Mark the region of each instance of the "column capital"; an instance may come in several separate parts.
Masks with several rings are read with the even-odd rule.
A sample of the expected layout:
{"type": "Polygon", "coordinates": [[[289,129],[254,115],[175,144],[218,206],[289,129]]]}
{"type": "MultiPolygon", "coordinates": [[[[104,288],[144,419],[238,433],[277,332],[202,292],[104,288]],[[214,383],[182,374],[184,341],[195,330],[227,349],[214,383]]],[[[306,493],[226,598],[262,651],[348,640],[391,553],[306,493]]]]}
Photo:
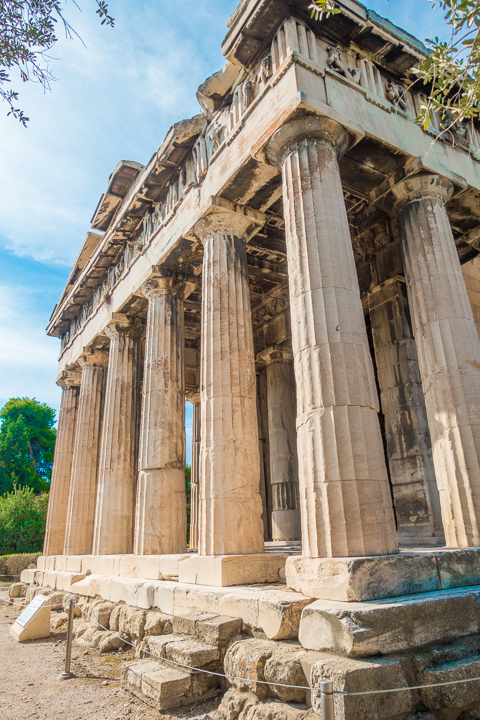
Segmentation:
{"type": "Polygon", "coordinates": [[[395,208],[397,211],[407,204],[426,198],[440,198],[446,203],[452,196],[454,189],[453,183],[447,178],[440,175],[432,174],[427,174],[423,175],[418,175],[407,178],[391,189],[395,200],[395,208]]]}
{"type": "Polygon", "coordinates": [[[256,354],[256,361],[266,366],[275,363],[293,363],[293,352],[292,348],[277,345],[273,345],[256,354]]]}
{"type": "Polygon", "coordinates": [[[203,245],[210,236],[223,233],[235,237],[244,237],[248,235],[249,230],[264,224],[266,221],[266,217],[263,213],[241,205],[232,203],[229,201],[213,195],[210,200],[210,204],[205,214],[194,226],[194,233],[203,245]]]}
{"type": "Polygon", "coordinates": [[[119,313],[114,313],[104,330],[105,335],[111,339],[119,335],[124,335],[136,337],[139,333],[141,329],[142,323],[140,318],[134,317],[119,313]]]}
{"type": "Polygon", "coordinates": [[[201,400],[200,391],[198,388],[197,389],[188,391],[186,394],[187,400],[191,402],[193,404],[199,404],[201,400]]]}
{"type": "Polygon", "coordinates": [[[269,141],[267,149],[267,156],[272,164],[281,168],[285,158],[302,143],[306,144],[310,141],[317,144],[321,142],[332,146],[338,158],[342,156],[348,147],[349,141],[347,132],[341,124],[331,118],[314,115],[300,117],[288,121],[275,132],[269,141]]]}
{"type": "Polygon", "coordinates": [[[83,355],[78,358],[78,363],[82,368],[86,366],[104,366],[108,364],[108,350],[104,350],[98,349],[90,350],[84,349],[83,355]]]}
{"type": "Polygon", "coordinates": [[[59,386],[63,389],[71,388],[76,387],[80,387],[81,383],[81,371],[77,370],[67,370],[62,371],[57,378],[56,383],[59,386]]]}
{"type": "Polygon", "coordinates": [[[146,299],[156,295],[161,295],[166,293],[178,295],[183,301],[192,293],[195,288],[195,283],[190,281],[190,276],[185,276],[174,271],[160,266],[156,266],[152,274],[146,282],[141,286],[140,291],[146,299]]]}

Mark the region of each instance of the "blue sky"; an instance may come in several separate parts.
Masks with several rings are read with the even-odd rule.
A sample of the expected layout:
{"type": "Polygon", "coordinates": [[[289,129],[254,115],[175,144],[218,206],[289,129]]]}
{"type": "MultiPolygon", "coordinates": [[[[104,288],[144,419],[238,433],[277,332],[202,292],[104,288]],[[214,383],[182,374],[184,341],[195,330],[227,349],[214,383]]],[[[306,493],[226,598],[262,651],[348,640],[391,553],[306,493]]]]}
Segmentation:
{"type": "MultiPolygon", "coordinates": [[[[61,394],[55,383],[59,340],[45,336],[46,325],[89,228],[90,219],[114,167],[121,160],[135,160],[145,164],[160,145],[171,124],[200,112],[194,93],[201,82],[223,65],[220,46],[227,29],[226,22],[238,0],[110,0],[109,7],[116,20],[115,29],[101,27],[95,13],[95,0],[79,0],[82,12],[69,0],[66,15],[85,43],[61,39],[52,52],[51,70],[57,79],[52,85],[52,92],[44,94],[39,86],[14,81],[13,88],[20,91],[19,105],[31,119],[27,130],[6,114],[6,103],[0,105],[0,407],[10,397],[31,396],[58,409],[61,394]]],[[[429,0],[371,0],[368,6],[421,39],[446,33],[441,11],[432,9],[429,0]]],[[[191,421],[188,413],[187,432],[191,421]]]]}

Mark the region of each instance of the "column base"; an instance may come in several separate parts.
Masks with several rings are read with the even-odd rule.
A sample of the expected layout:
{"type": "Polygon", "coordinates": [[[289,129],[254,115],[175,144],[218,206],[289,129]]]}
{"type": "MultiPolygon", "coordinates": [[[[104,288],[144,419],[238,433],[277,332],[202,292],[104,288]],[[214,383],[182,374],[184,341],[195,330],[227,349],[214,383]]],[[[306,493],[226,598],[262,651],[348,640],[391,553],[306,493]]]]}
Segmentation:
{"type": "Polygon", "coordinates": [[[273,541],[295,541],[301,539],[301,527],[300,510],[279,510],[275,511],[272,511],[272,533],[273,541]]]}
{"type": "Polygon", "coordinates": [[[288,555],[275,553],[258,553],[260,554],[215,556],[194,556],[182,561],[179,567],[179,582],[184,583],[222,587],[266,583],[276,583],[280,581],[279,572],[284,568],[288,555]]]}
{"type": "Polygon", "coordinates": [[[312,558],[291,556],[287,559],[285,570],[287,586],[307,596],[325,600],[348,602],[365,601],[397,597],[454,588],[480,585],[480,547],[479,548],[455,549],[403,551],[396,555],[362,557],[312,558]]]}

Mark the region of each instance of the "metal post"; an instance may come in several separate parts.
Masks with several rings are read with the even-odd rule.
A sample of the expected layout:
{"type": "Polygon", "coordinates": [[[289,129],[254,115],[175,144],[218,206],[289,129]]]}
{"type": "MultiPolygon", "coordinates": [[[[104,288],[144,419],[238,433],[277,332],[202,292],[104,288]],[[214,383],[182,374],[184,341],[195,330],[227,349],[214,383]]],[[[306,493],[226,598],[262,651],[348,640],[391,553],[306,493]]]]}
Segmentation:
{"type": "Polygon", "coordinates": [[[322,720],[335,720],[334,707],[334,700],[333,681],[323,681],[320,683],[321,697],[321,714],[322,720]]]}
{"type": "Polygon", "coordinates": [[[71,679],[75,676],[71,671],[71,657],[73,638],[74,613],[75,609],[75,601],[71,598],[69,602],[67,635],[66,646],[65,667],[64,672],[62,672],[58,679],[61,680],[71,679]]]}

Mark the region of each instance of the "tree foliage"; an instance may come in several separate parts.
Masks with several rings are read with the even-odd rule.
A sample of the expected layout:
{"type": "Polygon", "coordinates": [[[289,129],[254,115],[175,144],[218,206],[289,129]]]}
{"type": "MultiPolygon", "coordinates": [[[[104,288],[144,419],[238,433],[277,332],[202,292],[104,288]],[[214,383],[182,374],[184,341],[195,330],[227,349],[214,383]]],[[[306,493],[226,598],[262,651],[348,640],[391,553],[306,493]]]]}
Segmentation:
{"type": "MultiPolygon", "coordinates": [[[[438,37],[425,41],[430,51],[428,56],[413,72],[417,82],[422,83],[426,92],[427,99],[416,121],[428,130],[432,112],[436,112],[440,115],[442,129],[446,131],[460,123],[471,121],[479,116],[480,106],[480,0],[429,0],[434,8],[438,7],[443,10],[445,19],[450,28],[450,37],[448,41],[440,41],[438,37]]],[[[333,0],[312,0],[310,7],[313,17],[320,20],[324,17],[341,12],[333,0]]]]}
{"type": "MultiPolygon", "coordinates": [[[[11,71],[19,70],[21,82],[35,81],[39,83],[46,89],[50,89],[50,83],[54,78],[49,68],[49,52],[58,40],[57,34],[58,26],[62,27],[67,37],[77,35],[64,16],[64,11],[67,0],[0,0],[0,98],[7,102],[9,109],[8,115],[12,115],[25,126],[29,120],[20,108],[16,107],[18,96],[18,91],[11,90],[7,84],[11,82],[11,71]]],[[[115,21],[108,13],[108,7],[104,0],[96,0],[97,11],[102,23],[113,27],[115,21]]]]}
{"type": "Polygon", "coordinates": [[[13,490],[15,486],[20,487],[29,486],[36,494],[47,490],[51,475],[56,432],[54,427],[55,411],[47,405],[28,398],[15,398],[9,400],[0,411],[0,418],[2,422],[0,429],[0,496],[13,490]]]}
{"type": "Polygon", "coordinates": [[[44,494],[37,496],[31,488],[17,488],[12,492],[0,497],[0,555],[4,555],[16,553],[33,553],[41,551],[44,539],[48,502],[48,495],[44,494]]]}

